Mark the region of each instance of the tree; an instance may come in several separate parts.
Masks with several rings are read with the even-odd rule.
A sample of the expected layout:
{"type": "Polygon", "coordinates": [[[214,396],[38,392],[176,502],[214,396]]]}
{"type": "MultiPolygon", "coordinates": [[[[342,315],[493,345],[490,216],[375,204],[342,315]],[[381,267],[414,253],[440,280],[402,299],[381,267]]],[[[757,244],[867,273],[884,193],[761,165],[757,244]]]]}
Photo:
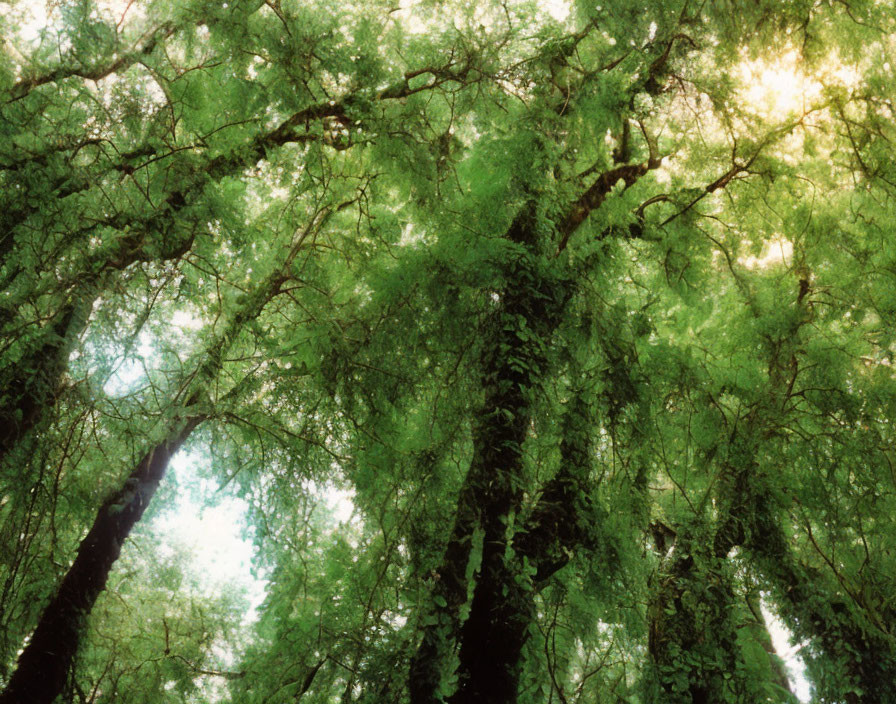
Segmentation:
{"type": "Polygon", "coordinates": [[[0,151],[0,380],[0,678],[2,702],[182,701],[487,703],[602,701],[659,702],[793,702],[792,689],[769,638],[763,608],[776,614],[801,644],[817,702],[891,702],[896,666],[893,620],[892,332],[895,244],[890,236],[894,115],[890,86],[895,14],[887,5],[861,2],[640,2],[341,4],[257,0],[124,3],[73,0],[47,10],[45,27],[29,34],[25,7],[5,10],[0,151]],[[138,523],[164,485],[171,456],[186,446],[209,460],[215,479],[247,499],[260,563],[268,569],[267,599],[250,633],[229,600],[123,580],[122,569],[165,572],[166,557],[138,523]],[[322,515],[327,486],[352,492],[356,520],[336,525],[322,515]],[[133,530],[149,538],[139,559],[126,552],[133,530]],[[163,598],[168,604],[163,619],[133,617],[163,598]]]}

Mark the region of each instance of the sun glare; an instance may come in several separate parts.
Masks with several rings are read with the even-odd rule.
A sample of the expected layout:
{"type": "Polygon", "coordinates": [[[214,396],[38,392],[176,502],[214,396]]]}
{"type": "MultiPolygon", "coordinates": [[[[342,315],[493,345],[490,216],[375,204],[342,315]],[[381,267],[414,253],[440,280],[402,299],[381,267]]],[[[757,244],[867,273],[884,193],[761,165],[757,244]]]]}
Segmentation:
{"type": "Polygon", "coordinates": [[[804,111],[813,100],[819,96],[822,90],[822,84],[802,70],[800,54],[795,50],[790,50],[773,60],[758,59],[742,61],[737,72],[737,80],[741,87],[740,93],[743,103],[749,110],[774,119],[782,119],[793,113],[804,111]]]}
{"type": "Polygon", "coordinates": [[[824,88],[836,86],[851,91],[861,85],[862,73],[857,66],[847,65],[834,53],[815,66],[811,73],[807,72],[802,58],[798,50],[790,49],[774,58],[749,60],[745,58],[737,67],[735,77],[739,87],[739,96],[747,109],[767,118],[781,120],[789,115],[806,111],[822,95],[824,88]]]}

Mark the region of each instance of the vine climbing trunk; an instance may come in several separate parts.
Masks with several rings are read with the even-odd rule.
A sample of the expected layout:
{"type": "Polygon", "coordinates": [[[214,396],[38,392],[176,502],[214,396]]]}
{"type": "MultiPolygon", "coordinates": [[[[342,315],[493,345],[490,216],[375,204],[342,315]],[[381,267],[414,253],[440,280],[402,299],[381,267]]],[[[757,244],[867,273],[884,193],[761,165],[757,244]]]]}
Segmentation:
{"type": "MultiPolygon", "coordinates": [[[[582,546],[593,547],[583,519],[598,517],[586,487],[591,466],[588,455],[589,434],[582,424],[588,410],[579,392],[565,415],[560,446],[561,464],[556,474],[544,487],[539,501],[519,531],[507,538],[506,518],[492,529],[493,539],[489,541],[489,531],[486,527],[481,574],[475,590],[470,614],[461,631],[460,668],[466,675],[450,700],[451,704],[472,704],[476,702],[513,702],[517,698],[519,667],[530,626],[536,619],[535,595],[551,576],[568,563],[570,554],[582,546]],[[508,565],[508,541],[511,548],[508,565]]],[[[510,509],[517,512],[521,507],[519,501],[510,509]]]]}
{"type": "Polygon", "coordinates": [[[527,206],[511,225],[506,238],[527,248],[512,262],[507,263],[509,285],[501,292],[500,307],[492,319],[490,339],[483,354],[482,364],[485,393],[483,404],[474,421],[474,455],[459,497],[454,527],[433,587],[435,610],[432,626],[425,629],[420,646],[412,661],[409,686],[413,704],[427,704],[440,701],[441,669],[454,640],[460,642],[459,687],[451,701],[505,701],[516,692],[515,665],[527,621],[516,618],[513,613],[495,613],[505,569],[502,563],[507,545],[508,519],[522,501],[522,447],[531,419],[528,397],[537,381],[538,371],[543,362],[539,344],[557,324],[545,301],[555,294],[536,272],[537,257],[534,251],[533,206],[527,206]],[[483,531],[481,575],[475,589],[471,613],[461,626],[459,612],[467,598],[466,573],[475,530],[483,531]],[[496,628],[505,631],[499,640],[493,638],[496,628]],[[490,652],[481,652],[484,645],[490,652]]]}
{"type": "Polygon", "coordinates": [[[592,212],[600,208],[619,181],[627,188],[661,163],[652,156],[647,162],[618,166],[602,174],[570,205],[555,227],[560,243],[553,245],[541,237],[536,220],[537,200],[531,199],[518,214],[503,237],[520,248],[518,255],[502,264],[506,281],[481,360],[484,402],[474,421],[473,459],[460,492],[454,526],[432,586],[433,605],[418,648],[410,663],[409,689],[412,704],[436,704],[444,700],[442,670],[456,645],[458,652],[457,687],[448,700],[453,704],[513,704],[517,699],[520,659],[534,612],[534,586],[523,568],[523,559],[547,567],[549,554],[515,554],[513,522],[523,507],[524,468],[522,447],[534,417],[530,403],[537,393],[544,372],[547,348],[573,292],[573,285],[561,275],[557,257],[566,249],[571,237],[592,212]],[[461,621],[461,611],[468,598],[467,571],[476,531],[482,534],[482,558],[467,620],[461,621]]]}
{"type": "Polygon", "coordinates": [[[522,448],[532,421],[532,402],[545,366],[544,351],[567,298],[562,285],[541,272],[537,255],[520,257],[513,273],[514,288],[505,292],[503,312],[495,320],[498,327],[488,361],[486,401],[474,436],[475,470],[468,479],[476,483],[483,541],[480,574],[474,590],[469,616],[460,630],[459,687],[450,700],[452,704],[513,702],[516,698],[520,656],[534,612],[533,594],[512,547],[514,517],[519,514],[523,502],[524,464],[522,448]]]}
{"type": "Polygon", "coordinates": [[[31,638],[18,660],[17,666],[6,688],[0,696],[0,704],[51,704],[64,688],[69,669],[78,649],[84,620],[105,586],[113,565],[119,557],[123,543],[149,504],[166,472],[171,459],[206,416],[193,415],[186,418],[179,418],[170,428],[165,438],[146,453],[131,473],[123,486],[103,503],[90,530],[79,546],[76,558],[63,579],[55,595],[45,609],[31,638]]]}

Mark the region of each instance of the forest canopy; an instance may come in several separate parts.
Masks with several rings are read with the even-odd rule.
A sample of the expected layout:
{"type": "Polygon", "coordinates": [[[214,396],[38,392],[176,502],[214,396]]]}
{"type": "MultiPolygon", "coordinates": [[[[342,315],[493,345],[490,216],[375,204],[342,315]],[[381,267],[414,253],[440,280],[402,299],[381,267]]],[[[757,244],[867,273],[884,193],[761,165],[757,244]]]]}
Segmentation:
{"type": "Polygon", "coordinates": [[[399,0],[57,0],[11,0],[0,12],[0,703],[479,704],[703,704],[896,703],[896,468],[895,432],[896,195],[896,8],[883,0],[399,0]],[[203,579],[221,554],[208,532],[192,550],[170,538],[179,514],[228,506],[234,545],[252,545],[242,578],[203,579]],[[799,677],[772,644],[772,631],[788,636],[805,670],[799,677]]]}

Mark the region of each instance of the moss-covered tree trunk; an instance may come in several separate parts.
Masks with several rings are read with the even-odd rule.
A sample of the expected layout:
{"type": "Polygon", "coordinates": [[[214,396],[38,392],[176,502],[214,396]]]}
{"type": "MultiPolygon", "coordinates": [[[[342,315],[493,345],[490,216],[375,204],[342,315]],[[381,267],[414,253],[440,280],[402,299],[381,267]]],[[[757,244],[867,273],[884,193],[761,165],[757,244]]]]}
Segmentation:
{"type": "Polygon", "coordinates": [[[440,701],[442,669],[454,640],[460,644],[457,690],[451,701],[511,702],[516,694],[517,662],[528,623],[526,597],[515,588],[512,593],[502,592],[508,567],[504,563],[512,534],[512,516],[520,507],[523,490],[522,446],[531,422],[531,400],[543,362],[543,341],[556,326],[563,300],[538,271],[538,256],[532,205],[527,207],[514,221],[506,237],[525,249],[506,266],[507,286],[500,294],[500,309],[493,315],[482,361],[484,400],[474,422],[474,455],[460,494],[453,530],[433,587],[436,622],[424,629],[422,640],[411,666],[410,690],[414,704],[440,701]],[[478,529],[483,535],[481,566],[468,619],[461,625],[459,611],[467,599],[466,575],[474,534],[478,529]]]}
{"type": "Polygon", "coordinates": [[[68,359],[87,323],[94,297],[89,295],[77,298],[67,303],[57,314],[54,320],[41,335],[41,341],[12,366],[0,372],[0,381],[3,387],[0,397],[0,465],[54,405],[63,385],[63,375],[67,369],[68,359]]]}
{"type": "Polygon", "coordinates": [[[475,486],[483,536],[482,559],[469,614],[460,631],[458,688],[450,700],[453,704],[513,702],[516,697],[520,656],[533,615],[531,586],[513,547],[514,520],[520,512],[525,482],[522,448],[532,421],[532,407],[545,361],[543,349],[562,310],[565,295],[538,271],[537,253],[524,255],[511,273],[512,288],[505,292],[503,311],[495,318],[496,331],[486,364],[486,399],[474,436],[475,461],[467,481],[475,486]]]}
{"type": "MultiPolygon", "coordinates": [[[[560,242],[550,242],[538,232],[534,199],[516,217],[504,237],[521,248],[515,260],[503,264],[507,284],[499,295],[499,310],[493,315],[481,362],[484,402],[474,421],[473,459],[460,492],[454,526],[432,587],[434,607],[410,666],[409,688],[413,704],[433,704],[443,699],[443,670],[456,643],[458,653],[457,688],[450,698],[451,704],[510,704],[516,701],[521,653],[534,612],[532,575],[525,572],[523,556],[530,565],[546,567],[554,556],[552,540],[528,540],[525,555],[513,546],[514,523],[521,511],[525,481],[522,448],[533,419],[533,402],[545,371],[546,349],[572,294],[572,283],[559,275],[556,255],[562,253],[571,237],[593,211],[599,209],[618,182],[630,186],[661,162],[651,156],[647,162],[618,166],[600,175],[570,206],[555,228],[560,242]],[[461,621],[460,613],[468,597],[467,572],[475,531],[482,533],[482,557],[467,620],[461,621]]],[[[552,523],[544,509],[535,515],[544,523],[536,534],[552,523]]]]}

